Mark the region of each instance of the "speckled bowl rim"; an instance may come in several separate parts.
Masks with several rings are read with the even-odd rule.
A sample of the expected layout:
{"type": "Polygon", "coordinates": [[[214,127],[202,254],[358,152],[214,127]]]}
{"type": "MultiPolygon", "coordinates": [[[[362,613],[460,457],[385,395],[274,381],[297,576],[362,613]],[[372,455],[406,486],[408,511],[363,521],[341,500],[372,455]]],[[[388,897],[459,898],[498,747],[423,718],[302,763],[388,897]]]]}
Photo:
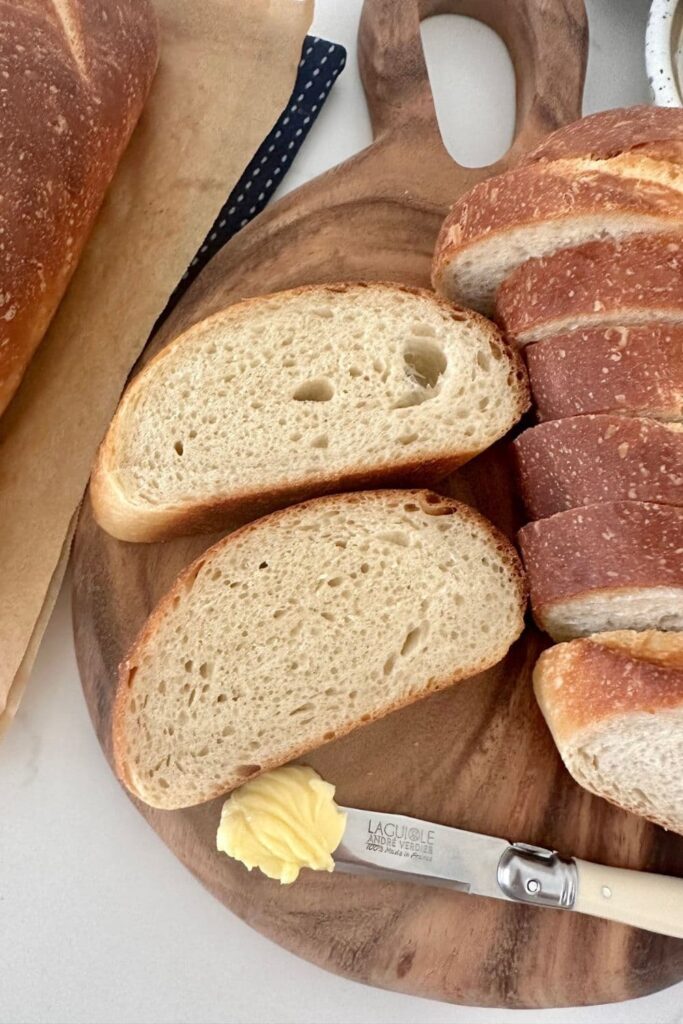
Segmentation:
{"type": "Polygon", "coordinates": [[[681,29],[683,25],[683,3],[679,0],[653,0],[648,17],[645,48],[647,74],[653,101],[660,106],[683,107],[683,100],[677,67],[676,52],[681,46],[681,29]]]}

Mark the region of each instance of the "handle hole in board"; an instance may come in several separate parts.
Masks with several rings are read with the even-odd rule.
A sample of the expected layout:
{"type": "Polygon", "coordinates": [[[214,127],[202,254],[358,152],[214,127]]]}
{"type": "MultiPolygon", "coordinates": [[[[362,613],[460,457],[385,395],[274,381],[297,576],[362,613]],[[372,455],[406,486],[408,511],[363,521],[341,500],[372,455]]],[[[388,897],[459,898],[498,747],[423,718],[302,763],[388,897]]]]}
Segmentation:
{"type": "Polygon", "coordinates": [[[498,34],[476,19],[452,14],[440,14],[424,19],[420,25],[421,36],[440,133],[447,151],[463,167],[487,166],[502,157],[510,147],[514,132],[516,95],[514,69],[507,47],[498,34]]]}

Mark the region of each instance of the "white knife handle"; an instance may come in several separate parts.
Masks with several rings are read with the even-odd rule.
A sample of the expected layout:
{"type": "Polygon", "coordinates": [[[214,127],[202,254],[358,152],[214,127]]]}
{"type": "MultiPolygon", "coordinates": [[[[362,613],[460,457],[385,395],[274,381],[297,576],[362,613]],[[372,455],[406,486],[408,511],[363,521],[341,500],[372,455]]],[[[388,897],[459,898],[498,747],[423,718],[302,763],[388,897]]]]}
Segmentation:
{"type": "Polygon", "coordinates": [[[683,938],[683,879],[631,870],[602,866],[575,858],[578,876],[575,901],[572,909],[581,913],[622,923],[664,935],[683,938]]]}

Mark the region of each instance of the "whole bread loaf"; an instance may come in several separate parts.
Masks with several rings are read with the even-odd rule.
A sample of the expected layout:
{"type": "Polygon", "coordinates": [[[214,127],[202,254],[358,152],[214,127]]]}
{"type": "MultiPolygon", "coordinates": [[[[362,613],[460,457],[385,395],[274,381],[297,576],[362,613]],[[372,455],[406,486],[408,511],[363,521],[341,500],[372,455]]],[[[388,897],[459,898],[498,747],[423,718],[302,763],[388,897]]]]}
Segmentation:
{"type": "Polygon", "coordinates": [[[615,413],[625,415],[644,415],[667,421],[683,420],[683,325],[654,322],[636,326],[600,328],[583,331],[578,330],[547,338],[527,347],[525,354],[534,401],[539,419],[548,420],[590,413],[615,413]]]}
{"type": "Polygon", "coordinates": [[[683,506],[683,424],[666,424],[640,417],[629,418],[612,415],[587,415],[547,422],[526,430],[516,438],[513,445],[521,492],[530,519],[540,519],[568,509],[597,502],[624,499],[683,506]]]}
{"type": "Polygon", "coordinates": [[[605,633],[551,647],[540,656],[534,671],[534,688],[540,706],[567,769],[582,787],[639,816],[683,835],[683,636],[675,633],[618,631],[605,633]]]}
{"type": "Polygon", "coordinates": [[[624,326],[661,321],[683,323],[683,234],[668,235],[640,235],[621,240],[606,239],[559,251],[549,256],[529,260],[516,269],[502,284],[496,295],[496,317],[508,336],[521,346],[548,336],[576,329],[587,330],[614,325],[624,326]]]}
{"type": "Polygon", "coordinates": [[[3,130],[0,157],[0,232],[0,413],[7,406],[66,289],[105,193],[145,101],[157,62],[157,27],[151,0],[15,0],[0,3],[0,122],[3,130]]]}
{"type": "Polygon", "coordinates": [[[452,306],[428,291],[383,283],[341,283],[300,288],[240,302],[198,324],[169,344],[135,379],[124,396],[100,450],[90,486],[94,511],[100,525],[121,540],[146,541],[226,527],[236,515],[243,519],[315,495],[365,487],[436,482],[505,434],[530,404],[522,358],[504,343],[497,329],[478,314],[452,306]]]}
{"type": "Polygon", "coordinates": [[[488,314],[493,313],[495,295],[502,282],[525,261],[602,238],[624,239],[637,234],[663,235],[678,230],[683,214],[683,164],[680,140],[683,135],[683,111],[649,114],[647,128],[637,107],[633,120],[635,137],[641,140],[636,146],[630,140],[629,111],[622,112],[622,145],[615,141],[605,148],[591,145],[601,124],[597,118],[588,129],[573,128],[573,134],[556,133],[536,157],[504,174],[479,183],[455,203],[441,229],[434,256],[433,277],[434,287],[447,297],[488,314]],[[650,129],[654,133],[650,145],[643,141],[650,129]]]}
{"type": "Polygon", "coordinates": [[[170,809],[208,800],[355,728],[498,663],[523,629],[526,591],[520,563],[513,546],[473,509],[428,491],[386,491],[322,497],[271,515],[227,536],[184,571],[148,620],[121,666],[113,719],[113,743],[118,774],[131,791],[151,805],[170,809]]]}
{"type": "Polygon", "coordinates": [[[644,629],[683,630],[683,513],[679,507],[636,501],[609,501],[568,510],[529,524],[519,531],[519,540],[528,575],[533,614],[539,626],[557,641],[618,629],[644,629]]]}

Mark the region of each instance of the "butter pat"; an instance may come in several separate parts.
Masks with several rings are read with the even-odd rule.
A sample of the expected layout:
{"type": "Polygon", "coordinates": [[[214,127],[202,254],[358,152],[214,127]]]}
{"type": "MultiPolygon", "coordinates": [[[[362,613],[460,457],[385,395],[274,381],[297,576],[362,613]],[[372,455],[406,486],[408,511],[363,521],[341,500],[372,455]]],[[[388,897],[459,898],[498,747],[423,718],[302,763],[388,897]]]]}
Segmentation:
{"type": "Polygon", "coordinates": [[[331,872],[335,869],[332,854],[341,841],[346,823],[346,815],[340,811],[334,801],[335,787],[324,781],[311,767],[294,765],[280,768],[265,774],[239,788],[225,801],[217,834],[217,849],[240,861],[250,870],[256,866],[268,877],[285,884],[294,883],[303,867],[331,872]]]}

